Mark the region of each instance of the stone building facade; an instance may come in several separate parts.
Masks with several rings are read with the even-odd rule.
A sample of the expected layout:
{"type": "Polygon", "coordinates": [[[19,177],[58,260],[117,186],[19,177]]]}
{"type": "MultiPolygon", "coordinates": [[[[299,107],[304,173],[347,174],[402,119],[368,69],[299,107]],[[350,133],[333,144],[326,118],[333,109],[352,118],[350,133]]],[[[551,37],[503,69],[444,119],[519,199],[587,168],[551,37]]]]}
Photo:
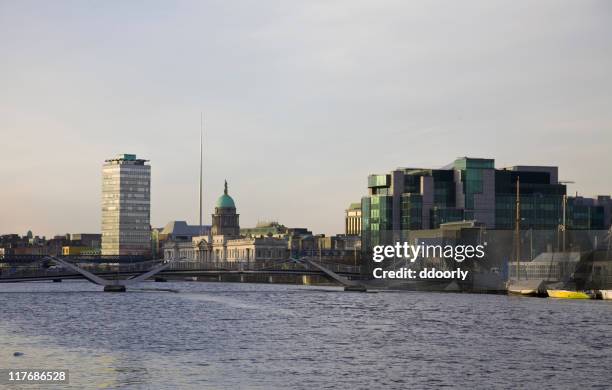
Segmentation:
{"type": "Polygon", "coordinates": [[[209,235],[194,236],[189,240],[170,240],[164,244],[164,258],[171,260],[181,259],[190,261],[213,262],[244,262],[278,260],[287,259],[289,255],[287,239],[275,237],[247,237],[240,234],[239,218],[233,198],[229,195],[227,183],[225,181],[224,193],[218,198],[212,218],[212,224],[209,235]]]}

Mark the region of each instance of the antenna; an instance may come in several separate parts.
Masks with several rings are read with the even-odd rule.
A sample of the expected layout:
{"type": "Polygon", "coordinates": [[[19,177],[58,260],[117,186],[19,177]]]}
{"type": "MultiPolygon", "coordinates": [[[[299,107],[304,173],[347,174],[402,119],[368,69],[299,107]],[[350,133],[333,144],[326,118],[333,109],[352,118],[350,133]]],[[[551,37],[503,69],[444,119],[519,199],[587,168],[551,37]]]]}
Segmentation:
{"type": "Polygon", "coordinates": [[[201,111],[200,141],[200,156],[199,179],[199,218],[200,236],[204,235],[203,234],[202,213],[203,192],[202,194],[203,168],[203,114],[201,111]]]}

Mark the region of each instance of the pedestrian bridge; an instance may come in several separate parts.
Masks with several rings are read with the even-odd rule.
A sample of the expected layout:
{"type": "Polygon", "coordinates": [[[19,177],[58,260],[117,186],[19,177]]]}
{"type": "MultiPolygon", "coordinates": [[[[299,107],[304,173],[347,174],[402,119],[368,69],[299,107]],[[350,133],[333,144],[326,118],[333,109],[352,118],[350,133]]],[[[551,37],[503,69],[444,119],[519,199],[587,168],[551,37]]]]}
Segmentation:
{"type": "Polygon", "coordinates": [[[331,263],[322,263],[305,258],[263,262],[199,262],[179,260],[161,260],[117,262],[112,263],[96,261],[89,259],[75,259],[47,256],[31,261],[19,261],[18,264],[1,262],[0,283],[22,282],[76,279],[85,279],[98,285],[104,286],[105,291],[125,291],[126,287],[153,277],[172,278],[201,277],[219,277],[227,275],[258,275],[275,276],[290,275],[323,276],[342,285],[348,290],[362,290],[358,281],[361,271],[359,266],[331,263]]]}

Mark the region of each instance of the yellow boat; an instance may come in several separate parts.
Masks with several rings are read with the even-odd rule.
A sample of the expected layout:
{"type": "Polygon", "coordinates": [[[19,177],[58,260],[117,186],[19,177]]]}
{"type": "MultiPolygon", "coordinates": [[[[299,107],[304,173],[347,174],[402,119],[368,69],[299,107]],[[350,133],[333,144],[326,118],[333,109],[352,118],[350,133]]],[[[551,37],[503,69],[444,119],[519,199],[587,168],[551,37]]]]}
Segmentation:
{"type": "Polygon", "coordinates": [[[590,299],[591,297],[586,293],[578,291],[562,290],[556,290],[548,289],[547,292],[549,297],[553,298],[574,299],[590,299]]]}

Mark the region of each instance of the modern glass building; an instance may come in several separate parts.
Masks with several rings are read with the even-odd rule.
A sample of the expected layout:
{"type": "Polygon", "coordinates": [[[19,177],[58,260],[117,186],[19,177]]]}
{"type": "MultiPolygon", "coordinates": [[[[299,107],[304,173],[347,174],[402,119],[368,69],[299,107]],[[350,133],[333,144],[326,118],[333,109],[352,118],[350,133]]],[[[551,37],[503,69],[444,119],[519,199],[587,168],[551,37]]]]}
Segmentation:
{"type": "Polygon", "coordinates": [[[399,168],[387,174],[376,174],[368,176],[368,195],[362,198],[362,247],[367,248],[398,239],[398,234],[404,234],[411,230],[435,229],[444,223],[462,221],[475,221],[490,229],[514,229],[516,222],[516,200],[517,180],[519,184],[521,229],[540,229],[556,230],[563,222],[563,205],[565,201],[566,213],[565,226],[569,229],[606,229],[610,227],[610,212],[604,202],[590,199],[566,197],[566,186],[558,181],[558,168],[551,166],[516,166],[500,169],[495,168],[493,159],[460,157],[450,164],[439,169],[411,168],[399,168]]]}
{"type": "Polygon", "coordinates": [[[102,170],[102,255],[129,256],[150,256],[151,248],[150,217],[150,165],[146,164],[147,160],[138,159],[132,154],[120,154],[117,158],[106,160],[102,170]]]}

